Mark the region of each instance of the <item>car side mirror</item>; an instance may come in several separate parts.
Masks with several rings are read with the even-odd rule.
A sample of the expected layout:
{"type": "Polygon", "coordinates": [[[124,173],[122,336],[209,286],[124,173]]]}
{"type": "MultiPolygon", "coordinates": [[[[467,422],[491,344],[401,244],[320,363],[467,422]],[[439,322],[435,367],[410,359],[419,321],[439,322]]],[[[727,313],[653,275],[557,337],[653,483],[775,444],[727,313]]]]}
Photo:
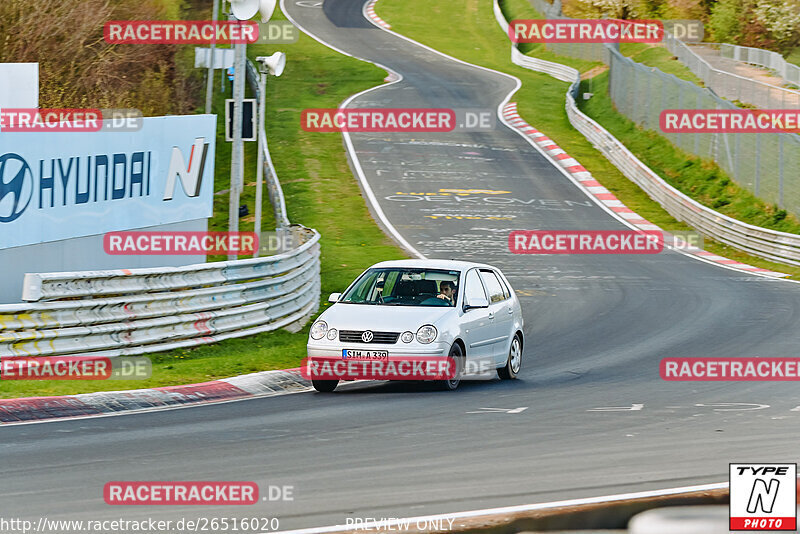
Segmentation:
{"type": "Polygon", "coordinates": [[[488,308],[489,304],[488,300],[485,298],[473,298],[468,301],[464,306],[464,311],[467,311],[471,309],[482,308],[488,308]]]}
{"type": "Polygon", "coordinates": [[[340,293],[332,293],[328,298],[328,302],[334,303],[338,302],[342,294],[340,293]]]}

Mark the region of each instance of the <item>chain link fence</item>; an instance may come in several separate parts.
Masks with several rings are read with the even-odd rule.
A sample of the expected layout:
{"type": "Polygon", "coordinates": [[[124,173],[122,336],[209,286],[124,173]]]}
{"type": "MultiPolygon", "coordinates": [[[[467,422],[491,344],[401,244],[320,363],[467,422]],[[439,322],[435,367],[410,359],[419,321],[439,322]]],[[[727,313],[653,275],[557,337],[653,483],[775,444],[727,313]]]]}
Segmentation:
{"type": "Polygon", "coordinates": [[[729,44],[719,44],[719,50],[721,57],[727,58],[764,67],[774,71],[787,82],[800,86],[800,66],[789,63],[778,53],[766,50],[729,44]]]}
{"type": "Polygon", "coordinates": [[[682,150],[705,159],[712,159],[740,185],[760,198],[800,215],[800,136],[786,133],[665,133],[660,131],[659,120],[661,111],[671,109],[738,109],[733,104],[721,99],[708,90],[655,69],[643,66],[611,49],[609,66],[611,71],[609,88],[612,100],[619,111],[642,127],[659,132],[682,150]]]}
{"type": "MultiPolygon", "coordinates": [[[[737,101],[755,106],[762,109],[800,109],[800,92],[791,90],[716,68],[706,59],[694,51],[692,47],[666,33],[664,40],[665,47],[720,97],[733,101],[737,101]]],[[[704,45],[702,49],[707,58],[712,61],[716,58],[732,59],[721,54],[722,48],[717,48],[731,45],[704,45]]],[[[772,53],[764,50],[750,49],[759,52],[766,54],[772,53]]],[[[785,69],[790,76],[795,76],[794,72],[790,69],[785,69]]]]}
{"type": "MultiPolygon", "coordinates": [[[[556,54],[602,62],[610,67],[609,90],[612,101],[619,112],[642,127],[657,132],[685,151],[704,159],[713,160],[733,178],[737,184],[764,200],[800,216],[800,136],[788,133],[665,133],[660,130],[660,115],[663,110],[676,109],[738,109],[734,104],[717,96],[714,92],[651,67],[644,66],[622,55],[614,45],[583,43],[547,43],[547,48],[556,54]]],[[[541,0],[531,0],[535,9],[550,19],[567,18],[559,14],[560,8],[541,0]]],[[[676,50],[689,47],[668,35],[667,40],[677,41],[676,50]]]]}

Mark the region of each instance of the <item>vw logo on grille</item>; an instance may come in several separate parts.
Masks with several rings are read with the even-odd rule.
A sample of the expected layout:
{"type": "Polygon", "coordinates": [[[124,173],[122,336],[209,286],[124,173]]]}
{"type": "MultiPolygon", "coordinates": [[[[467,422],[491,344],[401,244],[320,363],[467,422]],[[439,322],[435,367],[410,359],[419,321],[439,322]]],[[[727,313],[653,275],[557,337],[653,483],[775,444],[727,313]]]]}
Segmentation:
{"type": "Polygon", "coordinates": [[[370,331],[365,331],[364,333],[363,331],[361,338],[363,342],[368,343],[372,341],[374,336],[372,332],[370,331]]]}

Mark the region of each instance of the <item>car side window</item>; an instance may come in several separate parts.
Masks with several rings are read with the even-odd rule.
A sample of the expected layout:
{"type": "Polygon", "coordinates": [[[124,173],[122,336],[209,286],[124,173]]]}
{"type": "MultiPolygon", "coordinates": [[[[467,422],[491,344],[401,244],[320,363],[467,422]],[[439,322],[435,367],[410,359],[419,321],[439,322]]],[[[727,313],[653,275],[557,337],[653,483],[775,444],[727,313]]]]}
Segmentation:
{"type": "Polygon", "coordinates": [[[502,284],[494,272],[486,270],[481,270],[480,274],[486,286],[489,296],[490,303],[499,302],[505,300],[506,296],[502,284]]]}
{"type": "Polygon", "coordinates": [[[362,279],[359,279],[353,291],[346,300],[347,302],[362,303],[368,300],[369,296],[373,289],[379,276],[380,272],[367,273],[362,279]]]}
{"type": "Polygon", "coordinates": [[[498,274],[497,277],[500,282],[501,286],[502,286],[505,298],[510,298],[511,294],[511,292],[506,282],[502,276],[498,274]]]}
{"type": "Polygon", "coordinates": [[[488,300],[477,271],[473,269],[466,274],[465,287],[464,293],[465,301],[467,303],[475,302],[476,299],[483,299],[488,300]]]}
{"type": "Polygon", "coordinates": [[[398,278],[399,274],[398,272],[390,272],[386,278],[384,282],[382,294],[384,296],[392,295],[398,278]]]}

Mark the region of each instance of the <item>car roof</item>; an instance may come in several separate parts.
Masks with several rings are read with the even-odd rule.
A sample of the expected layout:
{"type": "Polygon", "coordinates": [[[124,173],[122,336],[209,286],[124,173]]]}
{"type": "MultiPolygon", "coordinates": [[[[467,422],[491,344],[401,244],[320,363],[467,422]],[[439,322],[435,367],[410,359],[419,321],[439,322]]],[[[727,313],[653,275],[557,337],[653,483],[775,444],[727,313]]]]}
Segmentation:
{"type": "Polygon", "coordinates": [[[472,268],[489,268],[499,270],[497,268],[487,264],[456,260],[428,259],[408,259],[406,260],[396,260],[380,262],[372,266],[373,268],[399,267],[456,270],[463,271],[472,268]]]}

